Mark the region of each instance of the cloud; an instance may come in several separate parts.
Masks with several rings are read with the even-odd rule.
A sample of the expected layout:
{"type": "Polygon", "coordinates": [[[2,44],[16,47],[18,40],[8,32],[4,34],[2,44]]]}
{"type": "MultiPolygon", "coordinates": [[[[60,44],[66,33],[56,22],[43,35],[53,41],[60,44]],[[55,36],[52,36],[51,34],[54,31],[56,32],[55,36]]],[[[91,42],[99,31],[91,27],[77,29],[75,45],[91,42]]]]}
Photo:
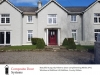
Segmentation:
{"type": "MultiPolygon", "coordinates": [[[[11,2],[16,3],[30,3],[34,5],[37,5],[38,0],[10,0],[11,2]]],[[[50,1],[48,0],[40,0],[43,1],[50,1]]]]}

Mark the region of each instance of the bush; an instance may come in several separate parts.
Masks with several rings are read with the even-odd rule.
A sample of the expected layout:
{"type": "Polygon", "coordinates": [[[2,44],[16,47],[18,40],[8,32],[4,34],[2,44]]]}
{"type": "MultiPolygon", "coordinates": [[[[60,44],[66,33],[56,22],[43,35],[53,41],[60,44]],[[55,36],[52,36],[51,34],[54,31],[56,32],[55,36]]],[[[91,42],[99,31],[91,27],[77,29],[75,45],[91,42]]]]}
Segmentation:
{"type": "Polygon", "coordinates": [[[43,49],[45,46],[44,40],[40,38],[38,38],[36,46],[37,49],[43,49]]]}
{"type": "Polygon", "coordinates": [[[32,45],[36,45],[37,43],[38,38],[33,38],[31,39],[32,45]]]}
{"type": "Polygon", "coordinates": [[[62,46],[67,46],[68,45],[68,41],[67,38],[65,38],[62,44],[62,46]]]}
{"type": "Polygon", "coordinates": [[[76,45],[73,38],[68,38],[68,46],[66,46],[70,49],[76,49],[76,45]]]}
{"type": "Polygon", "coordinates": [[[43,37],[42,40],[45,47],[45,43],[43,39],[43,37]]]}

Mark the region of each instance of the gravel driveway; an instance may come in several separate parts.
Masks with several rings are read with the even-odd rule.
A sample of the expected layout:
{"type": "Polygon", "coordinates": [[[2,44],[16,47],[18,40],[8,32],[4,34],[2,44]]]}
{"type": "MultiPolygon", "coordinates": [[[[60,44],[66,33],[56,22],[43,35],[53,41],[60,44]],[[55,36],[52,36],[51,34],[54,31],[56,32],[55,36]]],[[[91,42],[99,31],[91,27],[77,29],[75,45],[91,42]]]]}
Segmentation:
{"type": "Polygon", "coordinates": [[[30,51],[28,52],[0,52],[0,64],[91,64],[94,58],[94,54],[86,52],[80,52],[66,51],[59,52],[45,51],[40,51],[34,52],[30,51]]]}

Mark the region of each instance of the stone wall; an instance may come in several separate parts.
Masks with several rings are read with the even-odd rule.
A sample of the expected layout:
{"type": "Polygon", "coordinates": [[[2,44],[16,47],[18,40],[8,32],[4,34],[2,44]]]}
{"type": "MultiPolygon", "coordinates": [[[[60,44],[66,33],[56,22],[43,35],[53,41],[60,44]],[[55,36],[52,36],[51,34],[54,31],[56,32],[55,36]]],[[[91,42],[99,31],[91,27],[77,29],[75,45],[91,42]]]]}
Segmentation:
{"type": "Polygon", "coordinates": [[[100,42],[95,42],[95,49],[94,60],[96,64],[100,64],[100,42]]]}

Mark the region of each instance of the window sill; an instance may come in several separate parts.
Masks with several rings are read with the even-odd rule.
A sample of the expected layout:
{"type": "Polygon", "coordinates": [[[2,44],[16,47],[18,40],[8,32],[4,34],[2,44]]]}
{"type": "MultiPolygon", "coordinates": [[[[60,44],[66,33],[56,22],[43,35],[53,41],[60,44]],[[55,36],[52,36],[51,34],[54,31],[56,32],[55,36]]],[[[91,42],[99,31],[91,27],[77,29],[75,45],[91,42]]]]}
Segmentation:
{"type": "Polygon", "coordinates": [[[94,25],[100,25],[100,23],[94,23],[94,25]]]}
{"type": "Polygon", "coordinates": [[[46,24],[49,26],[55,26],[59,24],[57,24],[46,24]]]}
{"type": "Polygon", "coordinates": [[[31,43],[31,41],[27,41],[27,43],[31,43]]]}
{"type": "Polygon", "coordinates": [[[27,22],[27,24],[35,24],[32,22],[27,22]]]}
{"type": "Polygon", "coordinates": [[[69,23],[79,23],[76,21],[72,21],[69,23]]]}
{"type": "Polygon", "coordinates": [[[8,23],[10,24],[0,24],[0,26],[10,26],[12,24],[8,23]]]}

